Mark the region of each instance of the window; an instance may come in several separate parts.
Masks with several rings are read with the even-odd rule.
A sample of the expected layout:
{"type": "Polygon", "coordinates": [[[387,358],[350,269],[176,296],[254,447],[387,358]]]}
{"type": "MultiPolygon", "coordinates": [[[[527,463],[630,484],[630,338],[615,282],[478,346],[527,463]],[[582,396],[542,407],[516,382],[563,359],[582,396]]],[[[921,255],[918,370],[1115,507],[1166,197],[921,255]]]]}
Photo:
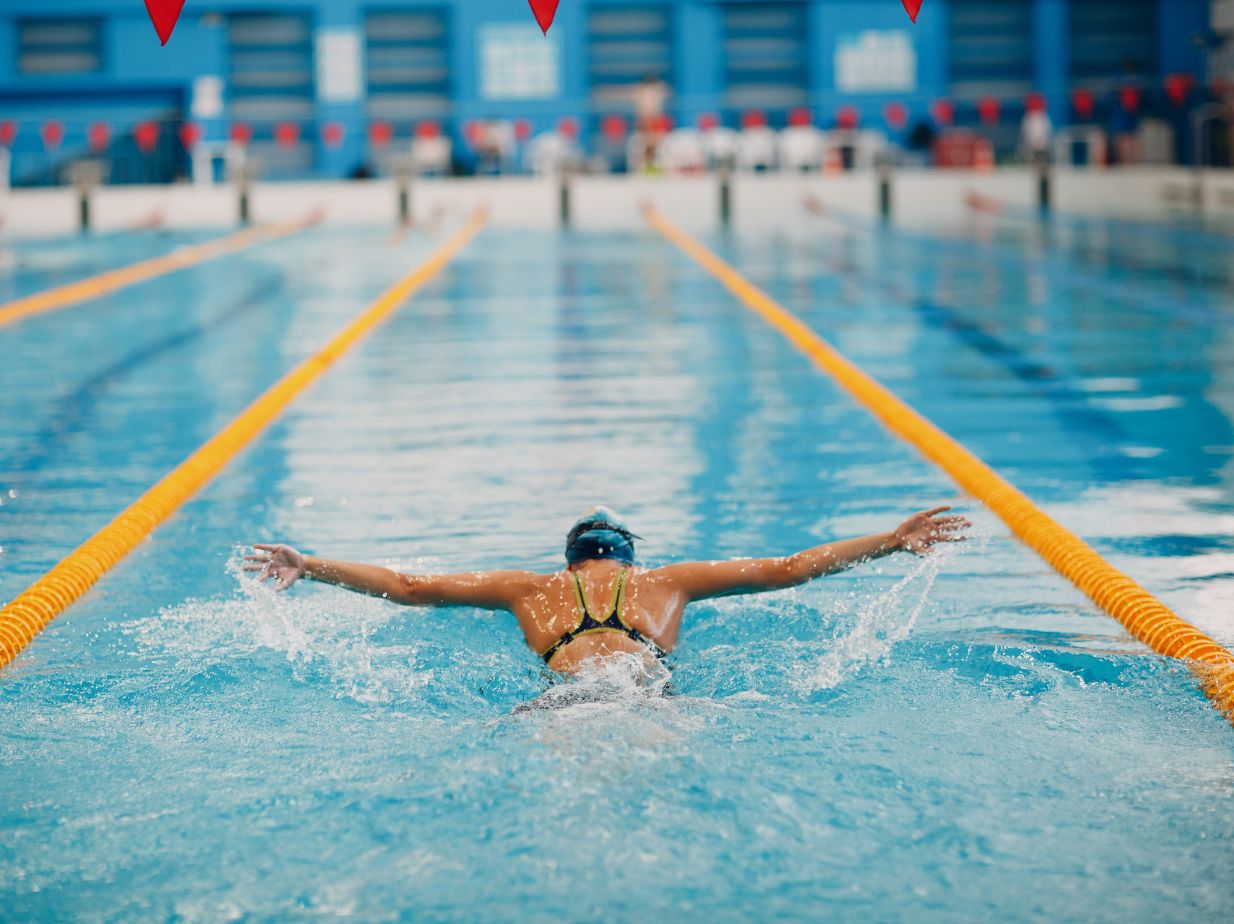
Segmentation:
{"type": "Polygon", "coordinates": [[[314,153],[308,122],[314,115],[314,78],[312,37],[309,16],[301,14],[233,14],[228,17],[228,106],[231,119],[252,123],[253,137],[249,150],[266,178],[295,178],[309,175],[313,171],[314,153]],[[299,127],[299,137],[294,144],[277,144],[274,137],[276,124],[292,122],[299,127]]]}
{"type": "Polygon", "coordinates": [[[1157,0],[1120,0],[1116,4],[1105,0],[1072,0],[1070,15],[1070,44],[1072,81],[1094,89],[1110,89],[1132,76],[1145,77],[1155,75],[1159,67],[1156,40],[1157,0]]]}
{"type": "Polygon", "coordinates": [[[972,100],[987,96],[1007,100],[1021,100],[1032,90],[1034,82],[1032,10],[1030,0],[1001,0],[997,4],[984,0],[950,0],[949,9],[950,71],[950,94],[958,100],[972,100]]]}
{"type": "Polygon", "coordinates": [[[92,18],[62,18],[58,19],[31,19],[18,21],[18,72],[24,75],[39,76],[85,74],[98,73],[102,68],[102,31],[101,20],[92,18]]]}
{"type": "Polygon", "coordinates": [[[587,15],[587,73],[590,95],[595,100],[609,103],[628,102],[630,86],[651,75],[672,85],[672,73],[669,8],[663,4],[593,7],[587,15]]]}
{"type": "Polygon", "coordinates": [[[561,90],[559,32],[543,36],[535,24],[511,23],[486,23],[477,30],[478,54],[480,69],[480,97],[493,100],[548,99],[556,97],[561,90]]]}
{"type": "Polygon", "coordinates": [[[313,57],[308,16],[292,14],[235,14],[228,18],[228,91],[230,98],[230,113],[233,119],[258,121],[307,119],[314,111],[313,57]]]}
{"type": "Polygon", "coordinates": [[[370,12],[365,20],[368,104],[368,116],[378,119],[400,121],[446,115],[450,109],[451,97],[448,47],[449,37],[448,11],[444,8],[420,8],[413,10],[370,12]]]}
{"type": "Polygon", "coordinates": [[[726,3],[723,13],[723,51],[726,107],[739,109],[751,107],[782,110],[808,103],[808,36],[806,3],[726,3]]]}

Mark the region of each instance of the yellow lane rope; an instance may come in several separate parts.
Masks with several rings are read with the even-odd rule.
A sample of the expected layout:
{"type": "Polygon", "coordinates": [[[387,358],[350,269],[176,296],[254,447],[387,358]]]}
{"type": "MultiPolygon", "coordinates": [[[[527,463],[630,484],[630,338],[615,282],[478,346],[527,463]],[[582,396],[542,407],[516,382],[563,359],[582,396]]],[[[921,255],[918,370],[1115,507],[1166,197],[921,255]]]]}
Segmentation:
{"type": "Polygon", "coordinates": [[[400,307],[413,294],[437,274],[477,235],[488,219],[478,212],[425,262],[398,281],[330,340],[322,349],[292,369],[232,421],[103,528],[0,610],[0,668],[13,659],[48,623],[68,607],[208,481],[273,420],[298,395],[361,338],[400,307]]]}
{"type": "Polygon", "coordinates": [[[170,253],[109,271],[0,305],[0,328],[32,316],[65,308],[165,274],[244,249],[254,244],[287,236],[305,229],[317,221],[317,215],[304,218],[259,226],[194,245],[178,248],[170,253]]]}
{"type": "Polygon", "coordinates": [[[972,453],[833,348],[798,318],[748,281],[738,271],[650,207],[646,217],[653,228],[697,262],[751,310],[763,318],[888,427],[940,467],[966,491],[987,505],[1015,534],[1135,636],[1161,655],[1182,659],[1196,672],[1209,698],[1234,722],[1234,655],[1168,609],[1132,579],[1112,566],[1087,544],[1036,506],[1031,500],[972,453]]]}

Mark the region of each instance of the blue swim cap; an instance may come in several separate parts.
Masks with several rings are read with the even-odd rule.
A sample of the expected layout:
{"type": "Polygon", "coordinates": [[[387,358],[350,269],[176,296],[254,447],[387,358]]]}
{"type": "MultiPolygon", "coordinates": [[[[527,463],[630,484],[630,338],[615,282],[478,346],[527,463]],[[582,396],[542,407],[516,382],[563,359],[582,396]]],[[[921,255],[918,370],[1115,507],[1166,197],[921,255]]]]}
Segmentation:
{"type": "Polygon", "coordinates": [[[629,531],[621,517],[607,507],[597,506],[586,513],[574,524],[567,537],[565,556],[568,563],[573,564],[590,559],[613,559],[628,564],[634,563],[634,550],[633,539],[642,538],[629,531]]]}

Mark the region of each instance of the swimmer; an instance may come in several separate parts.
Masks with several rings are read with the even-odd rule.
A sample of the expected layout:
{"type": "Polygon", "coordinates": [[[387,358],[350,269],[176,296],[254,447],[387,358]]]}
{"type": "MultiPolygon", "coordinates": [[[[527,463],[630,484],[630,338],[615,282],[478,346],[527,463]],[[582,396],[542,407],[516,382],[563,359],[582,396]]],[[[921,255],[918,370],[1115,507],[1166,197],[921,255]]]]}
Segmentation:
{"type": "Polygon", "coordinates": [[[461,606],[513,612],[528,644],[555,672],[573,675],[589,663],[616,654],[633,654],[649,661],[667,656],[676,644],[685,606],[706,598],[776,591],[902,551],[923,555],[938,543],[962,540],[970,521],[944,506],[914,514],[893,531],[828,543],[783,557],[678,563],[648,570],[635,567],[634,540],[639,539],[615,512],[599,505],[582,516],[568,533],[565,549],[566,569],[549,574],[526,571],[496,571],[441,575],[410,575],[377,566],[307,556],[286,545],[256,544],[244,567],[284,591],[302,577],[411,606],[461,606]]]}

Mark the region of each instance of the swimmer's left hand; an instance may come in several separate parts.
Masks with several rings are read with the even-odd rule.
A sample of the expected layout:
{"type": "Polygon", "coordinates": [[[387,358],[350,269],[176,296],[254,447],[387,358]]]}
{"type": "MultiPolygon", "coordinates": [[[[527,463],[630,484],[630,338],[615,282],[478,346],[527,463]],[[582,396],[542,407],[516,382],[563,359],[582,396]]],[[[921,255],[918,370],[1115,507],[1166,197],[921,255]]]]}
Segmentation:
{"type": "Polygon", "coordinates": [[[919,555],[929,551],[936,543],[962,541],[966,538],[963,533],[973,525],[968,519],[960,515],[942,516],[952,507],[942,506],[914,514],[895,530],[894,537],[898,548],[919,555]]]}

